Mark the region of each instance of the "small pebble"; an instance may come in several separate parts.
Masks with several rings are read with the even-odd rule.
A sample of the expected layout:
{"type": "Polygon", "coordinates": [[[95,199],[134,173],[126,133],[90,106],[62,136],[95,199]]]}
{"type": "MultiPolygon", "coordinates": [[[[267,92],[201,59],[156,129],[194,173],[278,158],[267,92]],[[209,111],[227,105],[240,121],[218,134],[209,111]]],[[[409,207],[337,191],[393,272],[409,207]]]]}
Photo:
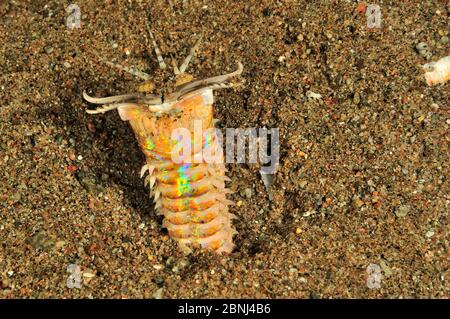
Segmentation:
{"type": "Polygon", "coordinates": [[[307,185],[307,181],[305,180],[303,180],[299,182],[298,185],[299,187],[303,189],[307,185]]]}
{"type": "Polygon", "coordinates": [[[155,283],[158,285],[163,285],[164,283],[164,278],[160,276],[156,276],[155,279],[155,283]]]}
{"type": "Polygon", "coordinates": [[[43,232],[41,232],[28,239],[28,243],[30,243],[33,248],[38,249],[46,250],[52,247],[54,247],[55,243],[56,242],[52,239],[46,234],[43,232]]]}
{"type": "Polygon", "coordinates": [[[252,197],[253,193],[251,188],[247,188],[242,191],[241,192],[241,196],[246,197],[248,199],[250,199],[252,197]]]}
{"type": "Polygon", "coordinates": [[[364,202],[358,197],[353,200],[353,205],[357,208],[359,208],[363,206],[364,204],[364,202]]]}
{"type": "Polygon", "coordinates": [[[152,267],[156,270],[161,270],[163,267],[163,265],[157,264],[152,267]]]}
{"type": "Polygon", "coordinates": [[[163,295],[163,288],[160,288],[151,296],[155,299],[162,299],[163,295]]]}
{"type": "Polygon", "coordinates": [[[360,96],[358,92],[355,92],[353,99],[353,101],[357,106],[360,102],[360,96]]]}
{"type": "Polygon", "coordinates": [[[310,210],[306,212],[303,214],[303,217],[308,217],[315,214],[317,212],[314,210],[310,210]]]}
{"type": "Polygon", "coordinates": [[[410,206],[408,205],[401,205],[396,209],[395,213],[397,217],[406,217],[410,210],[410,206]]]}
{"type": "Polygon", "coordinates": [[[90,193],[98,193],[103,192],[104,188],[100,185],[96,184],[96,183],[95,179],[87,177],[85,177],[80,180],[80,184],[90,193]]]}
{"type": "Polygon", "coordinates": [[[381,260],[380,262],[380,266],[383,271],[385,276],[388,277],[390,277],[393,273],[392,269],[388,266],[384,260],[381,260]]]}
{"type": "Polygon", "coordinates": [[[66,244],[66,242],[62,240],[58,241],[55,243],[55,248],[58,249],[59,249],[65,246],[66,244]]]}
{"type": "Polygon", "coordinates": [[[420,56],[424,57],[424,58],[428,59],[432,57],[432,53],[429,47],[426,43],[422,42],[420,42],[420,43],[416,45],[416,49],[420,56]]]}
{"type": "Polygon", "coordinates": [[[321,99],[322,97],[322,95],[314,92],[312,91],[308,91],[306,94],[307,97],[311,99],[321,99]]]}
{"type": "Polygon", "coordinates": [[[356,7],[355,10],[357,13],[362,15],[363,14],[366,12],[367,6],[364,2],[359,2],[356,7]]]}
{"type": "Polygon", "coordinates": [[[6,278],[5,278],[1,280],[0,285],[0,289],[5,289],[9,287],[9,280],[6,278]]]}
{"type": "Polygon", "coordinates": [[[83,277],[87,278],[91,278],[95,277],[95,273],[91,270],[87,270],[83,272],[83,277]]]}

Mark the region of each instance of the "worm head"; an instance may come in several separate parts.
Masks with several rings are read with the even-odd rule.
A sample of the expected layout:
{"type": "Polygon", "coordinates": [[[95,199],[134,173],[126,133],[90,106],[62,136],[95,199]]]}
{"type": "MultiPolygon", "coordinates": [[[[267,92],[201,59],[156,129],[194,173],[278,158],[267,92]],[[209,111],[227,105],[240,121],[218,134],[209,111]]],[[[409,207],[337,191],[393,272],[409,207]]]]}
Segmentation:
{"type": "MultiPolygon", "coordinates": [[[[171,112],[173,106],[187,95],[203,89],[220,89],[232,87],[235,85],[229,80],[241,74],[243,70],[243,65],[239,62],[236,70],[230,73],[213,77],[197,80],[190,74],[186,71],[200,44],[202,38],[200,37],[180,66],[178,66],[173,58],[172,63],[174,76],[172,75],[165,77],[164,84],[159,90],[155,89],[155,83],[150,75],[132,68],[128,68],[105,61],[109,65],[129,73],[145,81],[137,87],[137,92],[129,94],[99,98],[89,96],[86,92],[82,92],[84,97],[88,102],[95,104],[100,104],[101,106],[93,110],[86,110],[90,114],[94,114],[103,113],[114,109],[118,109],[132,105],[147,108],[149,112],[159,115],[171,112]]],[[[154,51],[159,65],[159,75],[168,68],[154,37],[151,31],[149,30],[150,37],[153,44],[154,51]]]]}

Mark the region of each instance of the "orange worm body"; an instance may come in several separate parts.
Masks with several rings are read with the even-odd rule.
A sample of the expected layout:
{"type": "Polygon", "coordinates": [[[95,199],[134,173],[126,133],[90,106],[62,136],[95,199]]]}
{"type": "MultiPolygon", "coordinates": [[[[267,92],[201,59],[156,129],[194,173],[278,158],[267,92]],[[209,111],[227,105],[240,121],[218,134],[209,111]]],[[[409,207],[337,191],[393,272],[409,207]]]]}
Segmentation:
{"type": "MultiPolygon", "coordinates": [[[[140,146],[146,157],[146,164],[141,171],[141,177],[148,172],[145,183],[150,185],[151,193],[154,199],[158,213],[164,215],[163,226],[168,229],[169,236],[176,240],[183,251],[187,253],[195,246],[220,253],[230,253],[234,247],[232,237],[236,232],[230,223],[234,216],[228,212],[228,207],[231,202],[225,198],[229,191],[225,187],[226,176],[221,142],[216,131],[212,130],[214,125],[213,112],[213,90],[227,88],[235,86],[228,80],[242,73],[243,67],[240,62],[236,71],[226,74],[199,80],[195,80],[193,76],[185,72],[200,43],[200,38],[179,68],[173,60],[176,83],[173,90],[161,95],[148,93],[155,87],[150,80],[151,76],[141,71],[104,61],[107,64],[138,77],[145,81],[135,93],[100,98],[92,97],[83,91],[84,98],[90,103],[103,105],[93,110],[86,110],[90,114],[97,114],[117,109],[122,120],[129,121],[140,146]],[[177,154],[181,146],[184,156],[173,161],[173,156],[177,154]],[[184,132],[184,134],[172,136],[174,132],[184,132]],[[204,153],[214,156],[203,157],[204,153]],[[198,135],[198,123],[201,128],[198,135]]],[[[167,68],[153,34],[149,31],[160,69],[164,70],[167,68]]]]}
{"type": "Polygon", "coordinates": [[[172,140],[172,133],[174,129],[185,128],[194,136],[194,122],[201,123],[204,130],[199,139],[193,141],[192,154],[191,160],[199,150],[198,144],[202,151],[207,147],[221,149],[217,136],[211,136],[206,133],[207,129],[213,127],[213,94],[211,89],[203,89],[183,98],[173,106],[174,114],[165,114],[161,116],[157,116],[146,110],[145,106],[138,105],[119,109],[119,114],[123,120],[129,121],[141,148],[146,157],[147,164],[143,169],[143,173],[148,170],[149,174],[146,180],[150,183],[158,212],[164,215],[163,226],[167,228],[170,236],[178,242],[183,251],[189,251],[191,246],[198,246],[221,253],[230,253],[234,247],[232,237],[235,232],[231,224],[231,219],[235,216],[228,212],[228,201],[224,195],[228,192],[225,188],[225,169],[222,155],[218,163],[195,163],[185,162],[177,164],[172,161],[171,155],[174,151],[175,145],[172,140]]]}

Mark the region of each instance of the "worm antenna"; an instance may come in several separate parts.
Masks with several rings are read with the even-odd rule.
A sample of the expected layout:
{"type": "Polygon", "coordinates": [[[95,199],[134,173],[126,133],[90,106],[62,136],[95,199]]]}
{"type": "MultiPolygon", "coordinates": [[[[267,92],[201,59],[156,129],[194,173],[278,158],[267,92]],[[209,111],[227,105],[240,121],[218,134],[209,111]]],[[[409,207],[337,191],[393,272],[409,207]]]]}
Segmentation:
{"type": "Polygon", "coordinates": [[[108,104],[118,102],[135,99],[140,97],[142,95],[138,94],[129,94],[113,96],[109,97],[99,98],[89,96],[86,92],[87,91],[83,91],[83,96],[85,100],[91,103],[96,104],[108,104]]]}
{"type": "Polygon", "coordinates": [[[207,87],[212,86],[215,88],[224,88],[229,86],[223,83],[227,81],[233,77],[241,74],[243,70],[243,66],[242,63],[238,62],[238,66],[237,70],[228,74],[213,77],[188,83],[180,87],[176,93],[180,96],[190,91],[203,87],[207,87]],[[223,87],[219,87],[219,86],[223,84],[223,87]]]}
{"type": "Polygon", "coordinates": [[[107,104],[109,105],[102,106],[97,108],[93,110],[86,109],[88,110],[85,111],[89,114],[101,114],[107,112],[111,110],[117,109],[117,104],[107,104]]]}
{"type": "Polygon", "coordinates": [[[131,107],[134,107],[138,105],[134,103],[112,103],[110,104],[103,105],[95,109],[91,110],[87,109],[86,112],[89,114],[100,114],[116,109],[131,107]]]}
{"type": "Polygon", "coordinates": [[[151,79],[151,76],[148,74],[139,70],[134,67],[125,67],[119,64],[117,64],[110,62],[96,54],[95,55],[98,60],[110,66],[128,73],[139,78],[139,79],[144,80],[146,81],[151,79]]]}
{"type": "Polygon", "coordinates": [[[166,65],[163,58],[161,54],[161,52],[151,31],[147,23],[147,28],[151,38],[153,45],[155,53],[156,54],[160,69],[163,70],[167,69],[166,68],[166,65]]]}
{"type": "Polygon", "coordinates": [[[137,77],[142,80],[144,80],[146,81],[151,79],[151,76],[148,74],[137,69],[133,67],[128,68],[105,60],[101,60],[105,63],[110,66],[114,67],[130,74],[137,77]]]}
{"type": "Polygon", "coordinates": [[[172,57],[172,63],[174,71],[175,76],[176,75],[180,75],[181,73],[177,65],[175,60],[172,57]]]}
{"type": "Polygon", "coordinates": [[[190,49],[190,53],[189,54],[185,59],[183,63],[180,67],[179,69],[180,73],[184,73],[188,66],[191,60],[195,54],[201,42],[202,38],[202,36],[200,36],[195,45],[190,49]]]}

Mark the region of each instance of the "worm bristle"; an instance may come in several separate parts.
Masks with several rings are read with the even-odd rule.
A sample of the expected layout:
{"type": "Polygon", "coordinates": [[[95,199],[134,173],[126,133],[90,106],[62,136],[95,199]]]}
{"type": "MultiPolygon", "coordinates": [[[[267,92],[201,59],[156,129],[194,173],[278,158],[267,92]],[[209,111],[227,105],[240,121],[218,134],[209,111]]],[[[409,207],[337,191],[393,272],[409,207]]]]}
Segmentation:
{"type": "Polygon", "coordinates": [[[141,168],[140,174],[140,178],[142,178],[148,170],[149,166],[150,165],[146,164],[141,168]]]}

